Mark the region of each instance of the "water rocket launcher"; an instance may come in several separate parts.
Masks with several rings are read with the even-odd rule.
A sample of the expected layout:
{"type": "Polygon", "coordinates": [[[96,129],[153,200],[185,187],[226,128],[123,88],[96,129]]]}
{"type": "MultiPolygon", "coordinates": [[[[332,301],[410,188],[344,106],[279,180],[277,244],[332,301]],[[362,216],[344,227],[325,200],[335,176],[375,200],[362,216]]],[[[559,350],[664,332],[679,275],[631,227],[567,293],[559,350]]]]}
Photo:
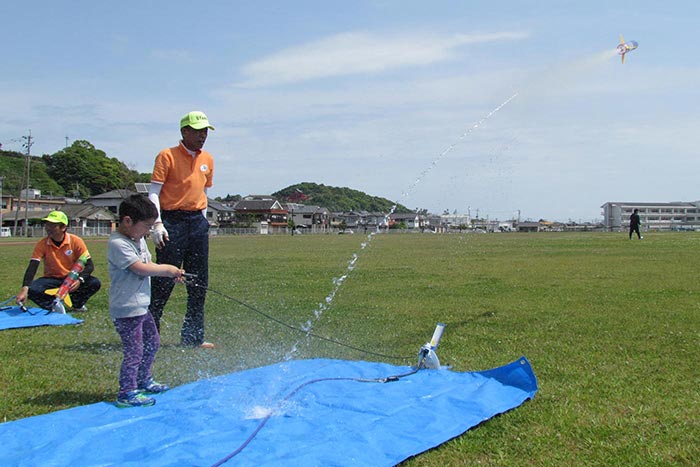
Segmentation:
{"type": "Polygon", "coordinates": [[[432,336],[431,341],[423,345],[420,350],[418,355],[419,359],[418,366],[420,368],[435,369],[440,369],[440,364],[436,352],[435,352],[438,346],[446,325],[443,323],[438,323],[432,336]]]}
{"type": "Polygon", "coordinates": [[[79,274],[83,271],[88,258],[87,252],[79,257],[59,288],[49,289],[45,290],[44,294],[55,296],[55,297],[52,307],[52,311],[65,314],[65,308],[64,303],[70,307],[72,307],[72,302],[68,293],[74,283],[78,280],[79,274]]]}

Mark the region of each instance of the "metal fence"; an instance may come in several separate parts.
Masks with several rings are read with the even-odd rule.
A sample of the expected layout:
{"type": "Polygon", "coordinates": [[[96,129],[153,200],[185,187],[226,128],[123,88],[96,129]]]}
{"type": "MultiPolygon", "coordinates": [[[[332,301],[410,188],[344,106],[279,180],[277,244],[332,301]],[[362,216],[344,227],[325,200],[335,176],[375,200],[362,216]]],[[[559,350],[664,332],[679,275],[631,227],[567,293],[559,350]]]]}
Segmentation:
{"type": "MultiPolygon", "coordinates": [[[[109,236],[112,232],[111,226],[96,226],[94,227],[81,227],[79,228],[71,227],[68,231],[82,237],[92,237],[109,236]]],[[[11,237],[43,237],[47,235],[42,225],[33,225],[25,229],[23,226],[18,226],[16,230],[12,227],[10,227],[11,237]]]]}
{"type": "MultiPolygon", "coordinates": [[[[375,229],[349,229],[343,230],[336,228],[327,228],[322,230],[302,229],[295,229],[293,232],[290,228],[282,227],[269,227],[266,235],[336,235],[340,234],[347,235],[367,235],[377,230],[375,229]]],[[[87,227],[70,227],[68,231],[82,237],[108,237],[112,232],[111,227],[106,225],[99,225],[87,227]]],[[[22,226],[18,226],[16,230],[10,226],[11,237],[16,238],[40,238],[47,235],[42,225],[32,225],[26,229],[22,226]]],[[[221,236],[252,235],[261,235],[260,229],[255,227],[247,228],[212,228],[210,231],[210,237],[221,236]]],[[[399,234],[410,234],[421,233],[421,231],[416,229],[382,229],[380,233],[399,234]]]]}

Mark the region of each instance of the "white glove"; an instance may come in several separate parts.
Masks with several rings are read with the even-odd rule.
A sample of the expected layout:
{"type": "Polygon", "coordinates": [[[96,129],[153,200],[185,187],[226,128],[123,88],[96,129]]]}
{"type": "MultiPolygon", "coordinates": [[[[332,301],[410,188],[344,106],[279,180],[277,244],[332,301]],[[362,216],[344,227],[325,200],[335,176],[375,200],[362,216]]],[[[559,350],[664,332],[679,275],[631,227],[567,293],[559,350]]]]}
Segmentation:
{"type": "Polygon", "coordinates": [[[169,240],[169,235],[162,222],[157,222],[153,227],[151,231],[151,238],[157,249],[158,248],[162,248],[165,244],[165,242],[169,240]]]}

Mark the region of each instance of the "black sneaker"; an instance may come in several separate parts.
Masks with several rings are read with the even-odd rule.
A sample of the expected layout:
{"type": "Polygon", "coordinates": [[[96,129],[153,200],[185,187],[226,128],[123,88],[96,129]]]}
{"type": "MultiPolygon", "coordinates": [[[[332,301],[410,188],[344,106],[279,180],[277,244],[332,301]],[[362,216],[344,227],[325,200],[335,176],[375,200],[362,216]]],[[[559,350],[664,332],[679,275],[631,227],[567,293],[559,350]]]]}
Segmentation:
{"type": "Polygon", "coordinates": [[[169,390],[171,388],[167,385],[163,384],[157,382],[152,379],[154,378],[149,378],[147,381],[140,385],[137,389],[143,393],[161,393],[169,390]]]}

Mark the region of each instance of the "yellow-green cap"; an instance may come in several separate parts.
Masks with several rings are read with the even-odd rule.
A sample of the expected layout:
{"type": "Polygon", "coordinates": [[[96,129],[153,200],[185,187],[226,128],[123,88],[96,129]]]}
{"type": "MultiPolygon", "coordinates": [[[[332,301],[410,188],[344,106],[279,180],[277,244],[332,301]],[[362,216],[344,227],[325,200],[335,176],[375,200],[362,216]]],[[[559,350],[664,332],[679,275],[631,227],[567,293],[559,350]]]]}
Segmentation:
{"type": "Polygon", "coordinates": [[[180,129],[189,126],[198,130],[205,128],[216,130],[209,122],[207,116],[203,112],[199,111],[191,111],[181,118],[180,125],[180,129]]]}
{"type": "Polygon", "coordinates": [[[67,226],[69,225],[69,223],[67,215],[61,211],[51,211],[48,216],[41,220],[53,223],[61,223],[67,226]]]}

